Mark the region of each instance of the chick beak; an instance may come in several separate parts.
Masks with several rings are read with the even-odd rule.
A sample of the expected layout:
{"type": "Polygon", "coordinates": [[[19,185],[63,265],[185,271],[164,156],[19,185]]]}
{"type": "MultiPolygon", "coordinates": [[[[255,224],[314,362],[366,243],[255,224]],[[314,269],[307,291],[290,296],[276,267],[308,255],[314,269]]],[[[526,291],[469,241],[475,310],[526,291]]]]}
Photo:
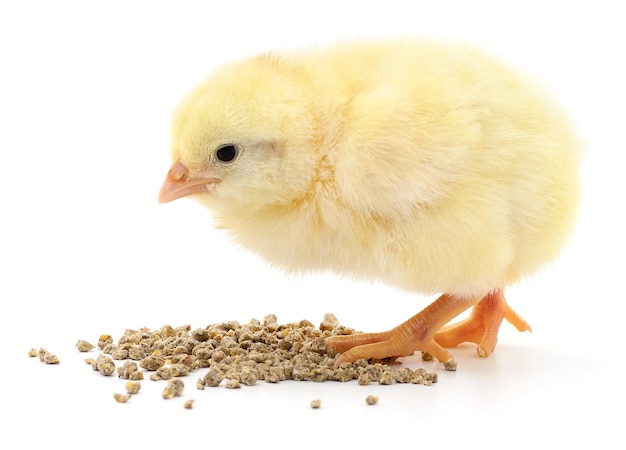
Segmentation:
{"type": "Polygon", "coordinates": [[[185,196],[193,194],[211,191],[220,180],[216,178],[193,178],[189,177],[189,172],[186,166],[177,160],[172,165],[160,190],[158,199],[159,203],[166,203],[185,196]]]}

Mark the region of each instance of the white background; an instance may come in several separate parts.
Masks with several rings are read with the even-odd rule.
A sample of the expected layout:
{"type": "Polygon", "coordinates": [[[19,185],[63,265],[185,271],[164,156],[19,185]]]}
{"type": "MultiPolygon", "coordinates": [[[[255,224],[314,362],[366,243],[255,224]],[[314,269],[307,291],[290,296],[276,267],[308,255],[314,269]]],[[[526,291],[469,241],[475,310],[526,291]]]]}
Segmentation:
{"type": "Polygon", "coordinates": [[[3,2],[0,7],[0,288],[2,333],[0,425],[2,440],[24,448],[56,443],[66,448],[109,448],[115,444],[209,446],[217,443],[254,447],[406,445],[419,448],[454,445],[519,448],[531,445],[620,447],[624,400],[621,317],[625,294],[620,284],[624,274],[624,115],[626,71],[623,66],[625,37],[620,2],[349,1],[265,2],[83,2],[3,2]],[[456,373],[445,373],[439,365],[407,357],[407,364],[440,372],[439,383],[431,387],[404,385],[361,387],[355,383],[263,383],[235,391],[222,388],[196,391],[197,374],[186,379],[185,397],[167,402],[160,398],[161,384],[146,380],[140,394],[124,405],[115,403],[111,393],[123,390],[123,381],[93,373],[73,346],[78,338],[95,342],[102,332],[119,337],[126,328],[189,324],[198,327],[225,320],[247,321],[274,312],[281,323],[305,319],[318,323],[326,312],[334,312],[343,324],[362,330],[375,331],[391,328],[425,307],[432,298],[406,294],[385,287],[321,276],[289,279],[229,244],[212,226],[208,211],[186,199],[159,206],[155,198],[169,166],[169,116],[183,94],[224,62],[266,50],[304,46],[360,36],[375,37],[413,34],[458,38],[488,48],[535,75],[554,91],[577,124],[588,148],[582,169],[584,201],[576,234],[558,261],[520,286],[508,290],[509,303],[533,326],[534,333],[519,333],[504,323],[497,350],[488,360],[477,359],[473,344],[453,350],[460,367],[456,373]],[[46,347],[63,359],[59,366],[47,366],[25,355],[29,347],[46,347]],[[380,404],[370,408],[363,400],[370,393],[380,396],[380,404]],[[322,408],[314,411],[307,406],[313,398],[322,398],[322,408]],[[182,401],[195,397],[195,410],[183,410],[182,401]]]}

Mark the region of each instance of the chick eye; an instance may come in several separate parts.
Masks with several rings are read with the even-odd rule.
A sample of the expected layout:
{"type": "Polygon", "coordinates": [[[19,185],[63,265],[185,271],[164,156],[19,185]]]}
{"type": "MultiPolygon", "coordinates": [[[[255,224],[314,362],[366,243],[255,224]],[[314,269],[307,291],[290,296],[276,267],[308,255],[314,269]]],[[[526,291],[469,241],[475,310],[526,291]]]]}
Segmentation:
{"type": "Polygon", "coordinates": [[[229,162],[233,161],[236,157],[238,152],[236,146],[232,145],[225,145],[217,149],[216,154],[217,159],[222,162],[229,162]]]}

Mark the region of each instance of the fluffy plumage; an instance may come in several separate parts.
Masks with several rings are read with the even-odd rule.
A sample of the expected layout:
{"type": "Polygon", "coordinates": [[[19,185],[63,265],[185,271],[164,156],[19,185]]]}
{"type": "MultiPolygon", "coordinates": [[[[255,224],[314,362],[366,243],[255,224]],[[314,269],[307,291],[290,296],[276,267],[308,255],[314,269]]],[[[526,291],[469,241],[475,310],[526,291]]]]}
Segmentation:
{"type": "Polygon", "coordinates": [[[353,277],[380,280],[396,287],[422,293],[443,293],[432,315],[427,309],[404,324],[420,325],[419,333],[395,338],[402,326],[383,334],[363,335],[357,342],[334,337],[330,343],[345,351],[342,362],[362,356],[396,356],[418,350],[432,351],[442,362],[452,357],[438,345],[454,345],[466,339],[476,342],[483,357],[495,348],[494,330],[470,331],[489,315],[502,315],[521,329],[531,329],[506,304],[501,290],[553,259],[564,245],[573,222],[578,202],[578,149],[576,139],[563,115],[536,83],[491,56],[463,45],[423,40],[400,40],[380,42],[356,42],[298,52],[261,55],[223,66],[185,98],[174,116],[172,132],[172,168],[159,196],[162,203],[191,194],[212,210],[218,226],[228,229],[239,244],[288,271],[331,271],[353,277]],[[491,305],[461,331],[435,333],[455,315],[478,303],[491,305]]]}

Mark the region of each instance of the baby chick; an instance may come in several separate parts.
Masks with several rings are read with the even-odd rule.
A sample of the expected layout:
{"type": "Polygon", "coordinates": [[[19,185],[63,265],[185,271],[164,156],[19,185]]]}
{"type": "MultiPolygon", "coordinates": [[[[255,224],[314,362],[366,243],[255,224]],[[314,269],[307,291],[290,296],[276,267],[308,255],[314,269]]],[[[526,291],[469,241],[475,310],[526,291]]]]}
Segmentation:
{"type": "Polygon", "coordinates": [[[161,203],[191,195],[211,209],[217,225],[228,230],[236,242],[266,259],[270,263],[291,272],[330,271],[351,277],[375,279],[409,291],[442,295],[426,308],[391,331],[331,337],[326,343],[341,352],[336,365],[358,359],[409,355],[418,350],[432,354],[441,362],[453,361],[447,349],[465,341],[476,342],[478,354],[484,358],[494,351],[500,325],[504,318],[522,332],[532,328],[506,304],[503,289],[552,260],[563,247],[575,217],[579,194],[578,171],[579,155],[576,139],[562,114],[533,82],[493,57],[461,44],[408,39],[379,42],[359,41],[305,51],[281,54],[269,53],[225,65],[185,98],[174,116],[172,132],[172,166],[158,196],[161,203]],[[445,324],[473,306],[470,316],[456,325],[445,324]]]}

